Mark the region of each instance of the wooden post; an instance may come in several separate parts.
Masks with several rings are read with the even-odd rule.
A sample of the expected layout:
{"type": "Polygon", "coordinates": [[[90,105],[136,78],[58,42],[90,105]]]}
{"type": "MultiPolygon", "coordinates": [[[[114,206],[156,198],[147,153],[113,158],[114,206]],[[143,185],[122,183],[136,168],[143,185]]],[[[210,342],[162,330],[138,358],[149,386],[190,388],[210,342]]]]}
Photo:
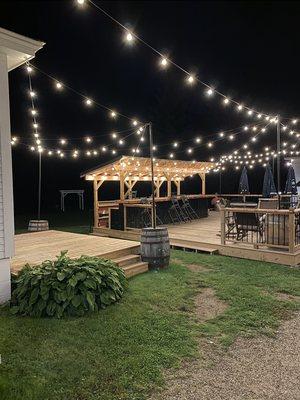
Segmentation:
{"type": "Polygon", "coordinates": [[[120,200],[124,200],[125,199],[124,188],[124,176],[120,175],[120,200]]]}
{"type": "Polygon", "coordinates": [[[177,196],[180,196],[180,187],[181,181],[179,180],[175,180],[174,182],[176,186],[177,190],[177,196]]]}
{"type": "Polygon", "coordinates": [[[94,196],[94,227],[98,227],[99,218],[98,201],[98,183],[96,177],[93,182],[94,196]]]}
{"type": "Polygon", "coordinates": [[[167,197],[171,197],[171,180],[172,179],[168,178],[167,183],[167,197]]]}
{"type": "Polygon", "coordinates": [[[224,245],[226,244],[225,235],[225,208],[226,207],[222,206],[220,208],[220,212],[221,228],[221,244],[224,245]]]}
{"type": "Polygon", "coordinates": [[[201,179],[202,183],[202,190],[201,192],[204,196],[206,193],[206,186],[205,177],[206,177],[205,173],[200,173],[199,175],[201,179]]]}
{"type": "Polygon", "coordinates": [[[288,221],[289,227],[288,226],[289,234],[289,251],[290,253],[294,253],[295,251],[295,213],[293,208],[290,208],[289,211],[289,217],[288,221]]]}
{"type": "Polygon", "coordinates": [[[162,180],[158,181],[160,180],[157,180],[153,183],[155,183],[155,187],[156,187],[155,193],[156,197],[158,197],[159,199],[160,195],[160,188],[162,185],[164,181],[162,180]]]}

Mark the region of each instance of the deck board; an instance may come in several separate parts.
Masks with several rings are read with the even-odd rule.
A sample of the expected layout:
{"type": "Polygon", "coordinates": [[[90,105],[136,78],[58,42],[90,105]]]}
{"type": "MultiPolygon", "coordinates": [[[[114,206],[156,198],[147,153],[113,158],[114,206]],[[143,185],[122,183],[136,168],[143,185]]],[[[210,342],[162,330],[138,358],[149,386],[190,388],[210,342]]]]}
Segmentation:
{"type": "Polygon", "coordinates": [[[220,237],[220,214],[217,212],[211,212],[209,216],[193,222],[177,224],[168,225],[169,238],[174,239],[182,239],[187,240],[196,241],[200,243],[205,243],[213,245],[221,244],[220,237]]]}
{"type": "Polygon", "coordinates": [[[23,267],[26,263],[33,264],[38,264],[47,259],[53,260],[64,250],[68,250],[68,255],[72,258],[80,257],[83,254],[93,256],[103,256],[127,250],[132,250],[140,244],[137,242],[105,237],[99,237],[88,235],[50,230],[48,231],[20,234],[15,236],[15,255],[11,260],[12,271],[16,271],[23,267]]]}

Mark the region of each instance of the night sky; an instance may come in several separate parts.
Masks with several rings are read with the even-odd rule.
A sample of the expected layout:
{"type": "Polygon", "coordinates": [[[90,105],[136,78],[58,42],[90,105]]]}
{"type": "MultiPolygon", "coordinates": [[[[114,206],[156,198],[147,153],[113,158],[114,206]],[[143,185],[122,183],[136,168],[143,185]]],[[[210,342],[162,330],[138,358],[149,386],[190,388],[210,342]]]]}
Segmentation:
{"type": "MultiPolygon", "coordinates": [[[[0,6],[0,26],[47,43],[38,54],[33,64],[90,98],[140,120],[153,122],[154,140],[158,147],[157,157],[165,157],[172,151],[169,143],[193,138],[198,135],[204,138],[221,130],[228,130],[253,121],[249,118],[224,107],[217,96],[207,101],[202,85],[187,86],[184,81],[185,75],[173,67],[163,71],[158,68],[158,57],[140,43],[127,47],[123,41],[123,31],[105,16],[89,6],[80,8],[75,1],[1,1],[0,6]]],[[[228,96],[263,112],[292,118],[299,115],[299,29],[300,5],[296,2],[258,2],[124,1],[103,1],[98,4],[160,51],[228,96]]],[[[81,140],[85,136],[99,136],[91,148],[111,144],[110,131],[130,129],[130,123],[121,117],[115,122],[108,118],[108,113],[96,107],[87,108],[80,97],[66,90],[59,93],[54,89],[53,82],[36,71],[32,77],[34,90],[38,93],[36,106],[39,112],[40,133],[46,148],[57,148],[59,138],[69,139],[69,149],[90,147],[81,140]]],[[[83,157],[77,160],[43,157],[43,210],[55,209],[59,203],[59,189],[86,189],[87,198],[91,199],[92,185],[80,179],[80,172],[109,160],[112,156],[100,156],[89,158],[83,157]]],[[[21,144],[13,150],[15,213],[32,212],[36,209],[37,175],[37,156],[21,144]]],[[[27,75],[23,67],[10,73],[11,114],[12,134],[18,136],[23,143],[29,143],[32,136],[32,121],[28,111],[29,105],[27,75]]],[[[218,142],[212,150],[204,146],[195,150],[192,157],[181,151],[189,145],[182,146],[175,158],[204,160],[219,156],[240,146],[250,137],[245,133],[238,136],[234,144],[227,141],[218,142]]],[[[255,193],[262,190],[263,168],[257,167],[249,172],[250,190],[255,193]]],[[[239,174],[231,170],[222,174],[223,192],[236,191],[239,174]]],[[[265,145],[275,145],[276,133],[274,128],[251,149],[258,151],[265,145]]],[[[212,193],[219,190],[219,174],[208,177],[207,190],[212,193]]],[[[186,191],[196,191],[199,183],[194,177],[185,184],[186,191]]],[[[109,185],[104,192],[104,198],[114,198],[114,186],[109,185]]],[[[134,135],[124,147],[136,147],[137,139],[134,135]]],[[[283,179],[287,171],[283,168],[283,179]]],[[[147,155],[146,147],[142,155],[147,155]]]]}

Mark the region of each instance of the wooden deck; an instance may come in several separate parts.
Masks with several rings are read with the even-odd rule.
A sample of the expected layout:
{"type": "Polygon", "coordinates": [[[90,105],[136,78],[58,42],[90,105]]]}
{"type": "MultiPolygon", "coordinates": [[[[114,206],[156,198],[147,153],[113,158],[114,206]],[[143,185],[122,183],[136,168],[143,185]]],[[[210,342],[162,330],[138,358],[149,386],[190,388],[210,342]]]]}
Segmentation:
{"type": "MultiPolygon", "coordinates": [[[[264,261],[294,266],[300,264],[300,253],[291,254],[283,250],[272,248],[261,248],[257,249],[253,245],[242,242],[221,244],[220,230],[221,228],[219,212],[212,211],[207,218],[202,218],[193,222],[168,225],[170,241],[172,247],[187,250],[204,251],[210,253],[217,253],[224,255],[248,259],[264,261]]],[[[94,228],[93,233],[97,235],[140,241],[140,230],[132,230],[122,231],[103,228],[94,228]]]]}
{"type": "Polygon", "coordinates": [[[25,264],[36,265],[47,259],[53,260],[64,250],[68,250],[68,255],[72,258],[80,257],[81,255],[98,256],[110,259],[116,260],[125,271],[128,270],[127,276],[134,275],[133,271],[143,272],[149,267],[145,268],[145,263],[141,263],[138,256],[140,247],[138,242],[104,237],[97,237],[93,236],[59,231],[50,230],[48,231],[20,234],[15,236],[15,255],[11,261],[11,268],[13,272],[20,270],[25,264]]]}

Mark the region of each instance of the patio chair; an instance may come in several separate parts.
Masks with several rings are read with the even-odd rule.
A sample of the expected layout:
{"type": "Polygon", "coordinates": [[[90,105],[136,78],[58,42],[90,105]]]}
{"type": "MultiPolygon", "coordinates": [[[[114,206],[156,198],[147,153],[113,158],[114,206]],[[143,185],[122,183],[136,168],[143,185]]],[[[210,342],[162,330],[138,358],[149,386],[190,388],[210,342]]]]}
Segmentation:
{"type": "Polygon", "coordinates": [[[248,236],[249,232],[253,233],[252,234],[252,240],[253,238],[253,234],[258,234],[258,238],[261,242],[264,232],[264,218],[259,216],[257,213],[250,213],[234,212],[234,218],[237,235],[237,240],[242,240],[248,236]]]}
{"type": "Polygon", "coordinates": [[[195,211],[192,207],[186,195],[184,195],[181,197],[182,203],[182,208],[184,212],[188,215],[191,220],[196,219],[200,218],[199,217],[195,211]]]}

